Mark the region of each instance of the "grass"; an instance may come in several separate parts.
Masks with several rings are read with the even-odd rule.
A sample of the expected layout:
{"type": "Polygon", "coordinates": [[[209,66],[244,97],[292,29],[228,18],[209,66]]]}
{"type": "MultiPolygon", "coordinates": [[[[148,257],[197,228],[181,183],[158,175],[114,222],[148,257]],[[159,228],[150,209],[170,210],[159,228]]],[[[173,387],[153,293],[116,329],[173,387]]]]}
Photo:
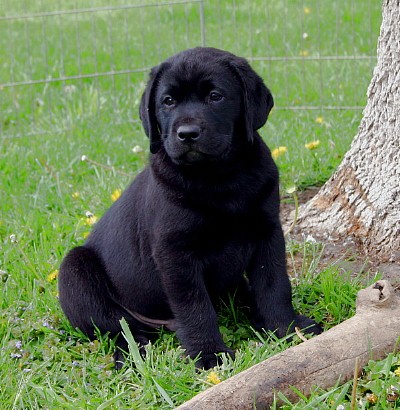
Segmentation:
{"type": "MultiPolygon", "coordinates": [[[[173,333],[161,332],[156,343],[147,347],[147,359],[141,359],[132,343],[130,361],[121,372],[114,372],[111,357],[114,343],[103,336],[91,343],[67,322],[58,304],[55,272],[67,250],[83,241],[92,226],[85,215],[89,211],[99,218],[112,202],[111,193],[125,187],[147,162],[148,142],[138,121],[137,110],[146,77],[146,69],[176,51],[200,44],[199,5],[195,3],[161,8],[150,7],[79,14],[67,14],[25,19],[0,20],[0,79],[3,84],[125,69],[140,70],[134,73],[25,85],[0,87],[0,247],[0,288],[0,402],[3,409],[69,408],[76,409],[172,408],[213,384],[273,355],[297,341],[276,340],[272,334],[260,334],[251,329],[244,314],[236,309],[234,303],[222,307],[220,326],[225,342],[238,351],[236,361],[225,359],[222,366],[211,371],[196,371],[193,362],[186,358],[173,333]]],[[[261,133],[270,147],[286,146],[287,152],[276,159],[281,172],[282,187],[320,185],[329,177],[349,147],[361,117],[361,110],[331,110],[325,106],[363,106],[373,63],[369,60],[336,59],[314,60],[315,56],[373,55],[380,21],[379,5],[368,2],[275,1],[233,2],[221,0],[205,2],[206,43],[247,56],[272,89],[277,106],[261,133]],[[303,144],[315,140],[321,141],[318,148],[310,152],[303,144]],[[287,107],[310,106],[308,110],[281,109],[287,107]],[[263,60],[263,56],[283,57],[271,61],[263,60]]],[[[334,264],[324,267],[319,262],[322,249],[319,244],[288,243],[289,266],[293,273],[294,301],[297,310],[315,318],[329,328],[353,315],[356,291],[367,283],[364,275],[351,275],[334,264]],[[300,258],[301,268],[290,260],[300,258]]],[[[388,399],[387,391],[398,386],[399,357],[391,354],[384,362],[370,362],[359,384],[358,397],[364,408],[373,407],[366,394],[375,394],[378,408],[392,408],[400,403],[388,399]]],[[[317,391],[309,398],[283,408],[335,408],[341,404],[348,409],[351,387],[349,383],[326,392],[317,391]]],[[[38,2],[4,0],[0,6],[0,17],[54,11],[54,4],[49,0],[38,2]]],[[[62,2],[62,9],[110,5],[104,0],[62,2]]],[[[115,0],[112,5],[124,4],[115,0]]]]}

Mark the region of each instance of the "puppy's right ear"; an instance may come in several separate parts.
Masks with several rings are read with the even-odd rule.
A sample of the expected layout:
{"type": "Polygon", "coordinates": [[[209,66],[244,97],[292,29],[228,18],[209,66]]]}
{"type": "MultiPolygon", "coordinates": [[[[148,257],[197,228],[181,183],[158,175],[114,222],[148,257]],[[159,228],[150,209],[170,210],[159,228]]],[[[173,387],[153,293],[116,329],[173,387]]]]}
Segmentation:
{"type": "Polygon", "coordinates": [[[144,92],[142,96],[139,109],[139,113],[142,124],[146,134],[150,140],[150,152],[154,154],[161,148],[161,136],[155,113],[155,96],[156,90],[162,71],[161,65],[151,69],[149,79],[144,92]]]}

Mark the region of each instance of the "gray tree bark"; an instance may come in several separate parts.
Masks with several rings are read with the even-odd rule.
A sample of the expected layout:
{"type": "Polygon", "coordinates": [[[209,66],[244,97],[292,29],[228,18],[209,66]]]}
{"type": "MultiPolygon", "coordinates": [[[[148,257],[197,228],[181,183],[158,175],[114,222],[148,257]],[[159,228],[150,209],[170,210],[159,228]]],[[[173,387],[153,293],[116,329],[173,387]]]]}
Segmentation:
{"type": "Polygon", "coordinates": [[[368,100],[358,132],[350,148],[338,169],[311,201],[300,208],[298,226],[302,232],[318,236],[322,233],[327,237],[353,237],[367,253],[376,255],[385,261],[400,262],[400,79],[400,0],[383,0],[383,16],[377,50],[377,62],[367,94],[368,100]]]}

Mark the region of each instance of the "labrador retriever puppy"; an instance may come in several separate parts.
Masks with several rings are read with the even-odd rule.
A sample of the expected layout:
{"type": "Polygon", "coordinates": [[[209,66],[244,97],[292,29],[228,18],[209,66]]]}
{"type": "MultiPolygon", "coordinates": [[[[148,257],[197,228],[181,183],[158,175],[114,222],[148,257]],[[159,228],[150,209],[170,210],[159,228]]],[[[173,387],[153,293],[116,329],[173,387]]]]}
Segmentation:
{"type": "Polygon", "coordinates": [[[62,262],[59,278],[59,298],[62,308],[72,325],[94,338],[95,327],[117,339],[117,367],[122,359],[121,351],[128,347],[120,334],[120,319],[125,317],[137,343],[145,346],[156,327],[163,325],[175,331],[183,347],[191,358],[198,358],[198,366],[208,369],[218,364],[218,353],[224,352],[233,356],[233,351],[225,345],[219,331],[215,306],[219,298],[230,292],[236,292],[250,308],[250,318],[255,328],[275,331],[281,338],[296,326],[318,334],[321,328],[311,320],[294,312],[291,299],[291,285],[286,271],[285,244],[279,217],[279,197],[278,172],[268,148],[256,131],[264,125],[273,106],[273,97],[261,79],[251,68],[246,60],[224,51],[211,48],[194,48],[179,53],[151,70],[150,77],[140,105],[140,117],[145,131],[150,140],[150,165],[145,168],[98,222],[84,245],[72,249],[62,262]]]}

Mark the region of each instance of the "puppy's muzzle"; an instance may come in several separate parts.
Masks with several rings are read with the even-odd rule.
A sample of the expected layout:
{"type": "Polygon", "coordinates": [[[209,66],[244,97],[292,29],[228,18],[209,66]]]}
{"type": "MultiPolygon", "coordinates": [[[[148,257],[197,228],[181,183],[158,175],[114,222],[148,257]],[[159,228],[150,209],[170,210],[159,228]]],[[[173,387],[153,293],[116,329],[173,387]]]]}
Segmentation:
{"type": "Polygon", "coordinates": [[[183,124],[185,125],[180,125],[177,130],[177,138],[180,142],[188,144],[192,143],[196,141],[200,138],[201,133],[201,129],[198,125],[192,124],[193,125],[187,124],[183,124]]]}

